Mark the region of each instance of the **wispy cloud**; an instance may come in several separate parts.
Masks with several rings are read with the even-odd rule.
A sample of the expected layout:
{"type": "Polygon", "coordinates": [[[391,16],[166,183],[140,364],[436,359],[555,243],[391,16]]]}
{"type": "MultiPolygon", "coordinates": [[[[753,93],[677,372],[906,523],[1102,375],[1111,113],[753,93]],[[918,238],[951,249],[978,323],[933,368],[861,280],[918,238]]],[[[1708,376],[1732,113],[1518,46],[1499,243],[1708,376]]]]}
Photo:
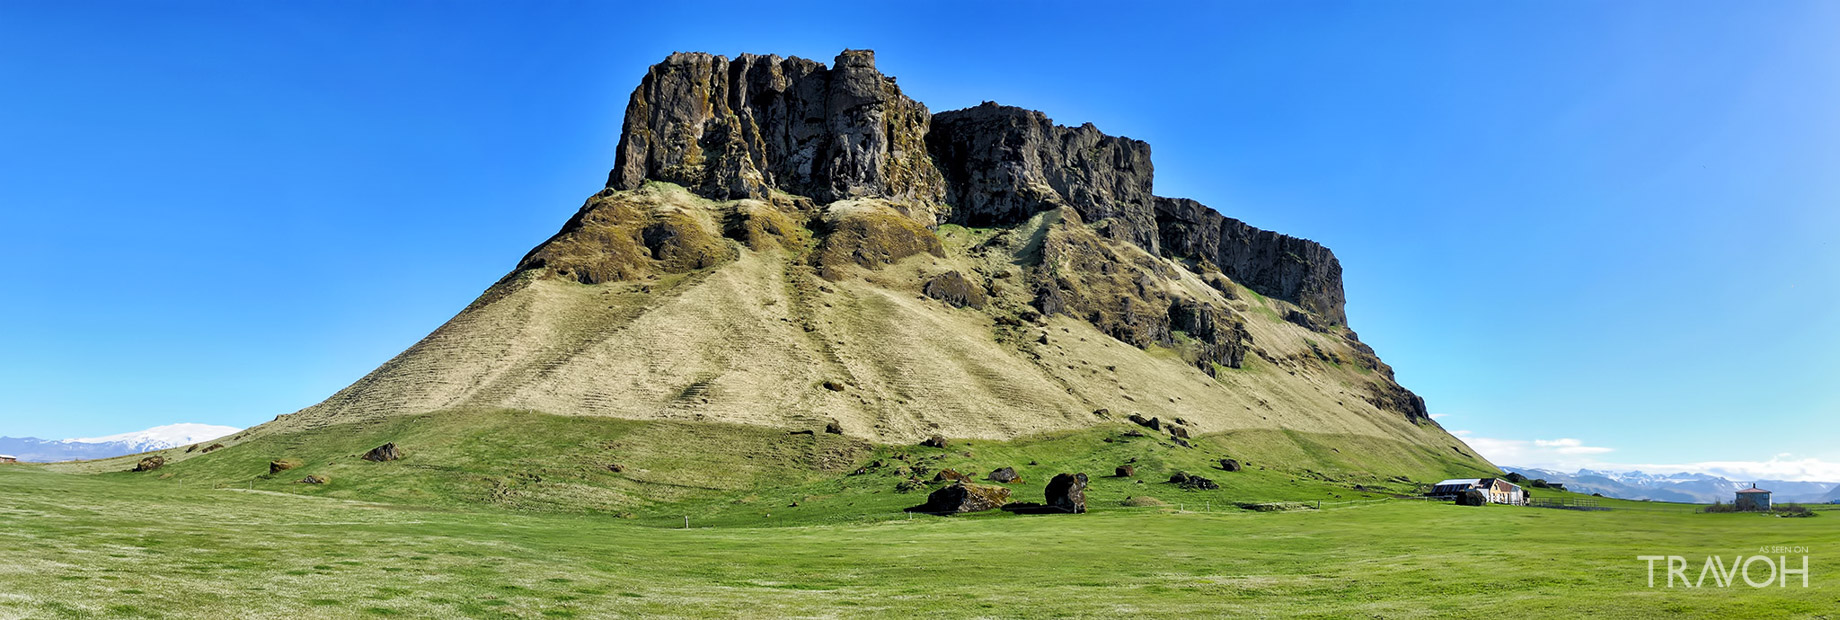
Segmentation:
{"type": "Polygon", "coordinates": [[[1725,460],[1677,463],[1625,463],[1603,460],[1598,456],[1615,452],[1611,447],[1587,445],[1585,441],[1574,438],[1540,439],[1527,440],[1480,437],[1468,431],[1451,431],[1480,454],[1495,464],[1538,468],[1569,472],[1584,469],[1604,471],[1637,471],[1657,474],[1682,472],[1708,474],[1735,480],[1840,481],[1840,463],[1813,458],[1796,458],[1791,453],[1780,453],[1766,461],[1725,460]]]}

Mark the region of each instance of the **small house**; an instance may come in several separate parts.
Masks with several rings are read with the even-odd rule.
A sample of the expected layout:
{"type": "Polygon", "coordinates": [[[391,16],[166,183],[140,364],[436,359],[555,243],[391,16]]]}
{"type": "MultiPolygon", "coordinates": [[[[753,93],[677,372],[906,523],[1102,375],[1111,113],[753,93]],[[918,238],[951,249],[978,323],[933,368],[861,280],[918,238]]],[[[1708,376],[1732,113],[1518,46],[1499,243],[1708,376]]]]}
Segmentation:
{"type": "Polygon", "coordinates": [[[1750,511],[1767,512],[1771,510],[1771,491],[1759,489],[1754,482],[1751,488],[1738,490],[1733,503],[1735,508],[1740,511],[1750,511]]]}
{"type": "Polygon", "coordinates": [[[1464,493],[1471,490],[1481,490],[1486,494],[1490,503],[1513,505],[1525,505],[1527,498],[1525,491],[1519,486],[1500,478],[1484,478],[1480,479],[1452,479],[1438,482],[1426,496],[1435,499],[1454,500],[1464,493]]]}
{"type": "Polygon", "coordinates": [[[0,464],[17,464],[17,457],[10,455],[0,455],[0,464]]]}

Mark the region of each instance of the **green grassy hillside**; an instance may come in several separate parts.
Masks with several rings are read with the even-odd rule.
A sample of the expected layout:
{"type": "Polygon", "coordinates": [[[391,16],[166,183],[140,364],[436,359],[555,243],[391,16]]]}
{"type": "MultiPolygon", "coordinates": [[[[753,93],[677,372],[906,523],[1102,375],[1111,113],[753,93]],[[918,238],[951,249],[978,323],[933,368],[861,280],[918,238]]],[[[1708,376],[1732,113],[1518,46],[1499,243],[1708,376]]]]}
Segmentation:
{"type": "Polygon", "coordinates": [[[1360,435],[1337,435],[1254,429],[1193,438],[1185,448],[1166,435],[1133,424],[1110,422],[1084,429],[1040,434],[1009,441],[952,439],[947,448],[879,445],[814,428],[808,433],[744,425],[563,416],[526,412],[436,412],[285,433],[256,434],[208,454],[175,449],[159,453],[171,463],[152,472],[126,472],[139,457],[48,466],[55,471],[97,473],[152,488],[225,486],[332,498],[449,507],[475,505],[616,515],[645,523],[670,523],[688,514],[700,523],[747,524],[818,523],[861,518],[899,518],[900,509],[921,503],[930,488],[898,493],[900,482],[913,478],[929,481],[946,467],[981,477],[999,467],[1016,467],[1024,482],[1009,485],[1017,499],[1039,501],[1046,481],[1058,472],[1084,472],[1093,478],[1093,493],[1107,497],[1150,496],[1172,503],[1220,504],[1372,498],[1391,492],[1413,493],[1420,484],[1451,476],[1489,473],[1451,451],[1360,435]],[[1207,476],[1222,485],[1218,491],[1182,490],[1166,482],[1176,470],[1207,476]],[[409,455],[400,461],[373,463],[358,456],[389,441],[409,455]],[[1246,470],[1229,474],[1218,467],[1222,457],[1245,462],[1246,470]],[[1134,478],[1111,477],[1116,467],[1129,463],[1137,470],[1134,478]],[[273,461],[298,462],[297,468],[270,474],[273,461]],[[326,484],[300,483],[309,475],[329,478],[326,484]]]}

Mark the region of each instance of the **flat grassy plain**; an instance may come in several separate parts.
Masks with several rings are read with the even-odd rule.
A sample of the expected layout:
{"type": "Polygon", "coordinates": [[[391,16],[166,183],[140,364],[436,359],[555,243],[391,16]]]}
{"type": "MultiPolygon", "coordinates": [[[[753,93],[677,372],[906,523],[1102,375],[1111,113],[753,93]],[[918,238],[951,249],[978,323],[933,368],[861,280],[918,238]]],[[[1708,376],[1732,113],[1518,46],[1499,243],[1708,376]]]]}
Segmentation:
{"type": "Polygon", "coordinates": [[[0,469],[0,617],[745,617],[1096,617],[1143,616],[1399,617],[1509,615],[1520,617],[1832,617],[1840,607],[1840,512],[1799,519],[1737,514],[1693,514],[1690,507],[1606,501],[1618,511],[1587,512],[1501,507],[1474,508],[1401,500],[1326,505],[1322,510],[1182,512],[1169,508],[1123,508],[1115,491],[1094,493],[1089,515],[936,517],[806,525],[731,525],[668,530],[604,514],[539,512],[482,506],[415,506],[168,483],[126,475],[79,475],[19,465],[0,469]],[[1769,544],[1807,547],[1812,588],[1648,588],[1643,554],[1683,555],[1697,565],[1705,555],[1753,555],[1769,544]]]}

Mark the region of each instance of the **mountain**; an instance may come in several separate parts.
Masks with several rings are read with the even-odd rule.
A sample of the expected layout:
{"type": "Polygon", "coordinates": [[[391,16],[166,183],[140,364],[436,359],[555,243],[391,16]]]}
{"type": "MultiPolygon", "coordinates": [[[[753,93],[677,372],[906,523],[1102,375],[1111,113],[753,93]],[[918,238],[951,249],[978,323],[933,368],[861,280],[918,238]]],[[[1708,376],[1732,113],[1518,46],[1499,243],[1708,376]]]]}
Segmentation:
{"type": "Polygon", "coordinates": [[[150,428],[145,430],[101,437],[57,440],[26,438],[0,437],[0,454],[16,455],[21,461],[40,462],[98,459],[174,448],[231,435],[243,429],[233,427],[188,423],[181,423],[150,428]]]}
{"type": "MultiPolygon", "coordinates": [[[[181,473],[190,459],[344,458],[362,436],[389,439],[405,432],[451,448],[455,433],[488,426],[516,436],[479,437],[509,450],[503,463],[453,451],[475,475],[440,482],[497,498],[533,475],[514,463],[560,458],[540,485],[563,476],[601,490],[601,474],[577,469],[624,451],[647,451],[688,432],[745,452],[769,434],[818,430],[823,448],[800,448],[801,467],[844,468],[874,446],[910,445],[933,436],[990,441],[1077,436],[1093,428],[1132,428],[1138,418],[1173,448],[1273,455],[1263,466],[1313,477],[1339,472],[1364,481],[1498,471],[1428,417],[1424,404],[1347,324],[1340,262],[1320,243],[1253,227],[1192,200],[1155,196],[1149,144],[1084,126],[1060,126],[1039,112],[991,103],[934,115],[876,69],[873,51],[845,51],[830,65],[799,58],[676,53],[649,69],[630,98],[610,177],[565,224],[459,314],[416,344],[327,400],[241,434],[221,454],[169,454],[181,473]],[[646,437],[618,440],[566,435],[523,436],[545,426],[646,437]],[[572,419],[503,426],[534,414],[572,419]]],[[[690,446],[671,463],[679,479],[733,474],[707,470],[716,450],[690,446]]],[[[614,504],[667,490],[648,486],[606,494],[614,504]]]]}
{"type": "Polygon", "coordinates": [[[1505,470],[1520,473],[1525,476],[1565,484],[1568,490],[1584,493],[1598,493],[1615,498],[1695,503],[1732,502],[1735,491],[1755,485],[1772,491],[1774,500],[1780,502],[1823,502],[1840,497],[1830,497],[1840,492],[1840,487],[1833,482],[1811,482],[1774,480],[1734,481],[1715,475],[1695,473],[1652,473],[1637,471],[1601,471],[1582,469],[1570,474],[1551,470],[1505,466],[1505,470]]]}

